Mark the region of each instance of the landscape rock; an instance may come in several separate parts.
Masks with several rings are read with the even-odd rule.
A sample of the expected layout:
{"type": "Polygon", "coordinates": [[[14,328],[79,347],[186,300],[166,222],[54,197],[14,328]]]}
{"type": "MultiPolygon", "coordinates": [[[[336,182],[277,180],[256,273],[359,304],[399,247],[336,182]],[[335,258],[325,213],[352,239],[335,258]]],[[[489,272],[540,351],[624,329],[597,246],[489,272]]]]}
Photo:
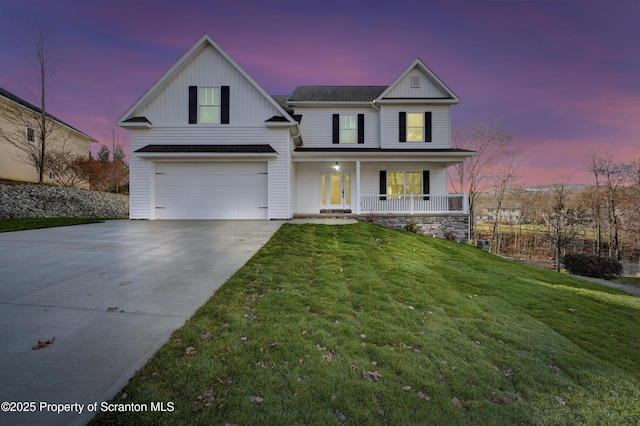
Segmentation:
{"type": "Polygon", "coordinates": [[[129,210],[129,196],[122,194],[114,194],[60,186],[25,184],[0,185],[0,219],[17,218],[73,217],[120,218],[127,218],[129,210]]]}

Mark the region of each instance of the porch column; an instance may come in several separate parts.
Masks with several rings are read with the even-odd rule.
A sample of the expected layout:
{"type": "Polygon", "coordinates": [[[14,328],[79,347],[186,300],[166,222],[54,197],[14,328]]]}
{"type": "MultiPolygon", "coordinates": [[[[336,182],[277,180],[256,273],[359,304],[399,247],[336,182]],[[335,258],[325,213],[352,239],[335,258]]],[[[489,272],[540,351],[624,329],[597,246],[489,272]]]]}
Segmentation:
{"type": "Polygon", "coordinates": [[[356,160],[356,200],[355,213],[360,215],[361,211],[361,191],[360,184],[361,186],[360,180],[361,164],[360,160],[356,160]]]}

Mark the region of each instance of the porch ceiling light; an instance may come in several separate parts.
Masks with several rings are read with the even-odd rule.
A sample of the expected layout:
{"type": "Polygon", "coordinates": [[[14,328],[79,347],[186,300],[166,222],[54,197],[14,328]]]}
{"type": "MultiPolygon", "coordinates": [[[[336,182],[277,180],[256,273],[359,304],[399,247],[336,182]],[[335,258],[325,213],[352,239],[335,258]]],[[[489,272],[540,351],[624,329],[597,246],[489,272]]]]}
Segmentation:
{"type": "Polygon", "coordinates": [[[333,167],[336,171],[340,171],[340,166],[338,162],[337,161],[333,167]]]}

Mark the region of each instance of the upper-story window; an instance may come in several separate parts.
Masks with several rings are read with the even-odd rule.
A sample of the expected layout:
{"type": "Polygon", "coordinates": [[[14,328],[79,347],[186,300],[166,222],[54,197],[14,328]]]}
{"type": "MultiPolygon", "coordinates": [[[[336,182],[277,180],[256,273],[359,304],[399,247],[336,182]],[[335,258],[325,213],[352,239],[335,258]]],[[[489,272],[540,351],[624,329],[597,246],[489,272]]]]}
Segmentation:
{"type": "Polygon", "coordinates": [[[420,113],[407,113],[407,142],[424,142],[424,114],[420,113]]]}
{"type": "Polygon", "coordinates": [[[339,143],[357,143],[357,120],[356,115],[340,115],[340,136],[339,143]]]}
{"type": "Polygon", "coordinates": [[[364,144],[364,114],[333,114],[333,143],[336,144],[344,143],[346,144],[353,143],[364,144]]]}
{"type": "Polygon", "coordinates": [[[213,124],[229,124],[230,120],[230,86],[210,87],[189,86],[188,96],[189,100],[188,111],[188,124],[206,123],[213,124]]]}
{"type": "Polygon", "coordinates": [[[32,143],[35,143],[35,129],[31,127],[27,127],[26,136],[27,140],[32,143]]]}
{"type": "Polygon", "coordinates": [[[432,142],[432,114],[430,111],[424,112],[404,112],[402,110],[399,114],[399,142],[432,142]]]}
{"type": "Polygon", "coordinates": [[[220,123],[220,110],[221,104],[220,91],[220,87],[199,87],[198,99],[199,115],[199,123],[220,123]]]}

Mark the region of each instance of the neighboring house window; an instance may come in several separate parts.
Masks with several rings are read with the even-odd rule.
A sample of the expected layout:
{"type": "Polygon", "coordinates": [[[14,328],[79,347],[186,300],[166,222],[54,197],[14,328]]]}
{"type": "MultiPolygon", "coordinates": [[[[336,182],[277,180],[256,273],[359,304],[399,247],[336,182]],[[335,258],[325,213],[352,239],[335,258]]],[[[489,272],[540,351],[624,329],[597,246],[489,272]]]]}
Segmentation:
{"type": "Polygon", "coordinates": [[[392,171],[388,172],[383,170],[380,173],[380,200],[395,199],[403,198],[408,195],[422,196],[424,200],[429,200],[428,194],[430,193],[430,171],[426,170],[421,172],[396,172],[392,171]]]}
{"type": "Polygon", "coordinates": [[[333,114],[333,144],[346,143],[353,143],[364,144],[364,114],[333,114]]]}
{"type": "Polygon", "coordinates": [[[32,127],[27,127],[27,131],[26,136],[28,141],[32,143],[35,143],[35,129],[31,128],[32,127]]]}
{"type": "Polygon", "coordinates": [[[53,180],[57,179],[57,175],[53,172],[49,172],[49,178],[53,180]]]}
{"type": "Polygon", "coordinates": [[[188,120],[189,124],[205,123],[222,124],[229,124],[230,106],[230,90],[229,86],[213,87],[207,87],[189,86],[189,93],[188,120]]]}
{"type": "Polygon", "coordinates": [[[415,113],[399,112],[399,142],[432,142],[432,116],[431,112],[419,113],[415,113]]]}

